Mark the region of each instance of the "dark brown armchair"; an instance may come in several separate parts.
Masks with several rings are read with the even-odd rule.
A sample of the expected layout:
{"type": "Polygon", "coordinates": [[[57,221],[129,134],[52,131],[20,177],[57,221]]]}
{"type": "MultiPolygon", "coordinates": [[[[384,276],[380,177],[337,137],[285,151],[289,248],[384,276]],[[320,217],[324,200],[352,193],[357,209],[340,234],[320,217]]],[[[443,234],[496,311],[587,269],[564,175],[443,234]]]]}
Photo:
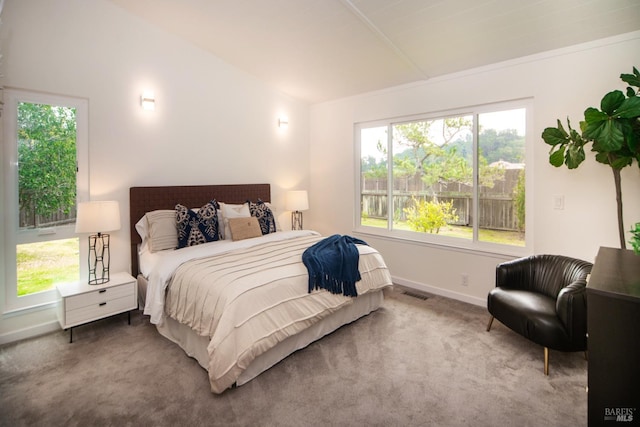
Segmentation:
{"type": "Polygon", "coordinates": [[[486,331],[490,331],[494,317],[511,329],[535,343],[544,347],[544,374],[549,375],[549,349],[564,351],[587,351],[587,336],[586,280],[593,264],[582,260],[556,255],[536,255],[499,264],[496,269],[496,287],[488,293],[487,307],[491,317],[486,331]]]}

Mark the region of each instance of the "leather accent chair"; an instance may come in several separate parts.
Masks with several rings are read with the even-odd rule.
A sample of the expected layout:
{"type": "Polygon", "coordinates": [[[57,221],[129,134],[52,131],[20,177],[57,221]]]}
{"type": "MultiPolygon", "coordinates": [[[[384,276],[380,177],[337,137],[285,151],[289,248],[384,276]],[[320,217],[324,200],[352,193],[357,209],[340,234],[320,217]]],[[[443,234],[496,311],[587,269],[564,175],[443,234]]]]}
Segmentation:
{"type": "Polygon", "coordinates": [[[488,293],[487,306],[491,317],[487,327],[488,332],[495,318],[514,331],[544,348],[544,374],[549,375],[549,349],[564,351],[585,351],[586,357],[587,343],[587,313],[586,280],[593,264],[582,260],[556,255],[535,255],[499,264],[496,269],[496,287],[488,293]]]}

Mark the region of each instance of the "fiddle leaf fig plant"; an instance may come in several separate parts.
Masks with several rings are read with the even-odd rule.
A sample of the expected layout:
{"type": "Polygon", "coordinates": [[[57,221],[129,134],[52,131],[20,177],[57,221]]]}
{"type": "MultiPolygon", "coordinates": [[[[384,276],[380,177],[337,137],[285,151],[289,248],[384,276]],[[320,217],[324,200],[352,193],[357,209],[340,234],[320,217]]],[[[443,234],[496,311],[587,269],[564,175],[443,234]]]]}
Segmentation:
{"type": "Polygon", "coordinates": [[[634,251],[637,255],[640,255],[640,222],[635,224],[635,226],[629,231],[632,235],[632,239],[628,242],[631,243],[632,247],[634,251]]]}
{"type": "Polygon", "coordinates": [[[619,237],[621,248],[626,249],[624,233],[620,169],[633,165],[634,159],[640,168],[640,72],[633,66],[633,74],[620,74],[620,79],[629,85],[624,93],[618,89],[608,93],[601,99],[600,108],[588,107],[584,113],[584,120],[580,122],[580,130],[573,129],[568,118],[566,130],[559,119],[556,127],[547,127],[542,134],[543,141],[550,145],[549,162],[556,167],[565,165],[570,169],[575,169],[586,159],[585,147],[591,144],[591,151],[595,152],[596,161],[609,166],[613,172],[616,195],[619,237]]]}

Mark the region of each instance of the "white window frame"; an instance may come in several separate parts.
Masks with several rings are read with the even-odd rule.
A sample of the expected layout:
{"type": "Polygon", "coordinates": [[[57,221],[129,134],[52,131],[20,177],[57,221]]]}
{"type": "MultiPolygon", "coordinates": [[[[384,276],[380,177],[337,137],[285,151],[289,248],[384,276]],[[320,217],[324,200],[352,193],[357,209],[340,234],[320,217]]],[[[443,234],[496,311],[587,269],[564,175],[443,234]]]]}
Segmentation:
{"type": "MultiPolygon", "coordinates": [[[[73,224],[52,228],[41,229],[19,230],[18,195],[18,163],[17,134],[17,106],[21,102],[55,105],[76,108],[76,150],[78,171],[76,178],[77,201],[88,200],[89,190],[88,105],[88,100],[74,97],[41,93],[23,90],[4,88],[4,145],[2,154],[3,158],[1,174],[4,179],[2,198],[4,202],[4,243],[2,260],[5,274],[3,278],[5,299],[3,313],[9,313],[54,303],[57,297],[55,289],[23,296],[17,296],[17,280],[16,245],[19,244],[50,240],[51,234],[55,234],[56,239],[77,238],[73,224]]],[[[88,268],[87,263],[80,262],[80,277],[84,277],[88,268]]],[[[79,261],[83,259],[81,250],[79,261]]]]}
{"type": "MultiPolygon", "coordinates": [[[[515,100],[416,115],[356,123],[354,127],[355,169],[354,232],[395,240],[402,240],[432,246],[444,247],[466,251],[500,255],[519,256],[531,255],[533,248],[533,194],[534,190],[533,183],[534,158],[533,147],[534,140],[533,129],[533,99],[520,99],[515,100]],[[478,142],[477,121],[478,114],[518,109],[526,109],[525,150],[525,246],[519,246],[491,243],[478,240],[478,216],[474,213],[478,212],[478,162],[474,159],[474,192],[472,200],[473,218],[473,239],[463,239],[435,234],[392,229],[393,206],[388,206],[388,228],[384,228],[365,226],[361,225],[361,142],[360,138],[362,129],[387,126],[388,173],[387,182],[391,183],[393,162],[393,125],[414,121],[439,119],[447,117],[473,115],[473,157],[477,159],[478,142]]],[[[387,185],[387,199],[392,200],[393,185],[387,185]]]]}

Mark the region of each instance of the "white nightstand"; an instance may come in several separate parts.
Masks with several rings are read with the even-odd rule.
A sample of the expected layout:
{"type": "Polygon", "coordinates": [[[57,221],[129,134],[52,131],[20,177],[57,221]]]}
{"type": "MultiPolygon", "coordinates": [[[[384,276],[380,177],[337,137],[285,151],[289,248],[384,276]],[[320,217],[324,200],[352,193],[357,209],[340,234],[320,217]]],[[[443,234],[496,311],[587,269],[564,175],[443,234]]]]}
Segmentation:
{"type": "Polygon", "coordinates": [[[137,299],[137,283],[135,278],[125,272],[112,275],[110,281],[104,284],[96,285],[90,285],[84,281],[57,285],[58,297],[58,320],[63,329],[70,329],[70,344],[73,339],[73,327],[84,324],[128,311],[128,319],[130,325],[130,312],[138,308],[137,299]]]}

